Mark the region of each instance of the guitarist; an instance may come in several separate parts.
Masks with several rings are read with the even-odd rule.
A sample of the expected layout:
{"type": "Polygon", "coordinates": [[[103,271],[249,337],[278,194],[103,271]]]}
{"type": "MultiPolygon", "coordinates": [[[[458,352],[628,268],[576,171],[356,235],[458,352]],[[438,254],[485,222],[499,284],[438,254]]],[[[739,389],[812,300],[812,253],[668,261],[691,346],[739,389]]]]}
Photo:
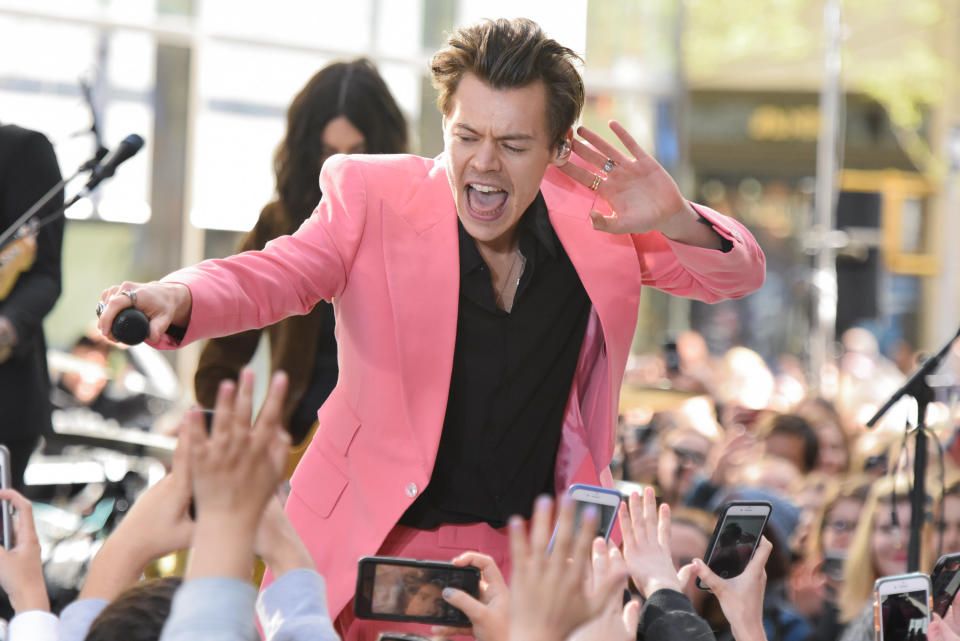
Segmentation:
{"type": "MultiPolygon", "coordinates": [[[[0,251],[0,283],[6,282],[12,285],[0,299],[0,441],[11,450],[12,483],[17,490],[23,487],[23,472],[41,434],[51,430],[50,384],[46,361],[46,346],[42,326],[43,320],[53,307],[61,292],[61,248],[64,223],[62,217],[39,230],[35,237],[18,238],[15,234],[0,251]]],[[[51,144],[43,134],[13,125],[0,125],[0,232],[4,231],[61,179],[60,169],[51,144]]],[[[35,215],[42,218],[63,207],[63,190],[35,215]]]]}

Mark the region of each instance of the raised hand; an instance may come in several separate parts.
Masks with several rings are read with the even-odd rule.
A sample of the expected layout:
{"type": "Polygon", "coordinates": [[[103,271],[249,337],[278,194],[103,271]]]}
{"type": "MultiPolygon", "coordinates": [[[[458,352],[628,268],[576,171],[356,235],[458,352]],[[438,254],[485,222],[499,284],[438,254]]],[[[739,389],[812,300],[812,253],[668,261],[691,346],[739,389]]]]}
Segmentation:
{"type": "MultiPolygon", "coordinates": [[[[729,579],[720,578],[700,559],[694,559],[692,570],[700,579],[716,595],[722,610],[730,625],[734,638],[738,641],[766,641],[762,620],[762,607],[766,583],[765,565],[773,546],[766,537],[762,537],[758,547],[743,573],[729,579]]],[[[680,572],[686,571],[691,566],[685,566],[680,572]]]]}
{"type": "Polygon", "coordinates": [[[0,546],[0,586],[7,595],[16,614],[30,610],[38,610],[49,611],[50,607],[43,574],[40,547],[35,528],[30,501],[13,489],[2,489],[0,493],[0,498],[10,502],[15,510],[14,545],[9,551],[0,546]]]}
{"type": "Polygon", "coordinates": [[[551,531],[552,501],[546,496],[537,500],[531,522],[529,538],[525,533],[523,522],[519,517],[512,518],[509,524],[512,568],[509,640],[514,641],[559,641],[566,638],[574,629],[599,615],[611,599],[616,597],[626,576],[625,572],[610,574],[600,585],[588,591],[586,579],[589,574],[592,533],[596,531],[597,515],[595,509],[587,508],[578,533],[574,532],[574,502],[568,495],[561,499],[556,536],[552,552],[547,553],[551,531]]]}
{"type": "Polygon", "coordinates": [[[670,548],[670,531],[671,521],[669,504],[662,504],[658,512],[654,490],[649,486],[644,489],[642,500],[639,493],[635,492],[630,496],[628,503],[620,506],[619,523],[623,540],[625,565],[645,598],[649,598],[656,591],[664,588],[682,591],[682,583],[673,564],[670,548]]]}
{"type": "MultiPolygon", "coordinates": [[[[637,631],[640,614],[640,602],[632,600],[622,607],[620,598],[610,598],[600,615],[579,628],[569,637],[568,641],[634,641],[637,637],[637,631]]],[[[593,543],[592,560],[592,570],[590,580],[591,590],[603,589],[608,577],[615,576],[625,577],[620,582],[621,589],[626,590],[626,569],[623,557],[615,544],[596,538],[593,543]]]]}
{"type": "Polygon", "coordinates": [[[609,126],[633,157],[626,155],[589,128],[582,126],[576,131],[584,140],[573,140],[572,150],[590,165],[591,170],[572,163],[561,164],[560,169],[570,177],[596,192],[609,206],[613,213],[605,215],[595,208],[590,214],[594,228],[614,234],[640,233],[656,230],[677,241],[712,248],[720,248],[720,237],[707,226],[697,223],[698,215],[683,197],[673,179],[655,159],[644,151],[631,135],[617,121],[610,121],[609,126]]]}
{"type": "Polygon", "coordinates": [[[453,559],[454,565],[463,566],[471,565],[480,569],[481,577],[479,599],[474,598],[462,590],[451,588],[444,589],[443,597],[447,602],[461,610],[471,621],[472,629],[463,629],[444,626],[434,626],[431,631],[435,637],[447,637],[455,635],[472,635],[479,641],[504,641],[508,638],[509,622],[510,592],[499,568],[492,557],[476,552],[466,552],[453,559]]]}
{"type": "Polygon", "coordinates": [[[290,437],[283,428],[282,409],[288,383],[286,374],[280,371],[273,376],[262,408],[251,429],[254,376],[250,369],[241,370],[238,386],[231,381],[222,381],[215,406],[211,435],[207,438],[200,412],[192,412],[191,419],[180,433],[187,432],[190,443],[190,459],[197,518],[194,539],[194,554],[187,574],[188,578],[207,576],[231,576],[247,579],[251,570],[255,534],[266,506],[283,477],[290,437]]]}

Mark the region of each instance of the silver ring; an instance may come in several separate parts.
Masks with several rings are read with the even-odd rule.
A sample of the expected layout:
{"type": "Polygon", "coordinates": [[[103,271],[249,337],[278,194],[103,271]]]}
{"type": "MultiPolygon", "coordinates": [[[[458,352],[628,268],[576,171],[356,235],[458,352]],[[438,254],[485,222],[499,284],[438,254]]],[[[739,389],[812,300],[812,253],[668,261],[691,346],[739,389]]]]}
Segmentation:
{"type": "Polygon", "coordinates": [[[103,301],[99,301],[96,308],[96,314],[98,318],[101,316],[105,308],[105,305],[103,301]]]}
{"type": "Polygon", "coordinates": [[[595,174],[593,182],[589,187],[592,191],[597,191],[603,179],[602,179],[600,175],[595,174]]]}
{"type": "Polygon", "coordinates": [[[618,164],[611,158],[607,158],[602,168],[605,173],[611,172],[618,164]]]}
{"type": "Polygon", "coordinates": [[[136,298],[136,290],[121,290],[120,294],[124,295],[128,297],[130,301],[132,306],[136,306],[137,301],[136,298]]]}

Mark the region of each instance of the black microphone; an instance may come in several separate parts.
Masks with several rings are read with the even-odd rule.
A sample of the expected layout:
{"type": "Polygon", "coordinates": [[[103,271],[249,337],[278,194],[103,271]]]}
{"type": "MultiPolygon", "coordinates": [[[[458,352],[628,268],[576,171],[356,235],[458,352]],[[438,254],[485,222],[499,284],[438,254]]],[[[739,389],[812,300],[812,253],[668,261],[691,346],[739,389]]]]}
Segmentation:
{"type": "Polygon", "coordinates": [[[112,324],[112,332],[114,337],[119,341],[128,345],[135,345],[144,341],[149,336],[149,322],[147,316],[141,311],[133,307],[129,307],[120,311],[115,318],[112,324]]]}
{"type": "Polygon", "coordinates": [[[137,153],[143,147],[144,142],[143,138],[135,134],[131,134],[124,138],[110,154],[105,157],[103,161],[93,172],[90,178],[84,187],[83,192],[88,193],[94,189],[97,185],[105,179],[113,176],[118,166],[137,153]]]}

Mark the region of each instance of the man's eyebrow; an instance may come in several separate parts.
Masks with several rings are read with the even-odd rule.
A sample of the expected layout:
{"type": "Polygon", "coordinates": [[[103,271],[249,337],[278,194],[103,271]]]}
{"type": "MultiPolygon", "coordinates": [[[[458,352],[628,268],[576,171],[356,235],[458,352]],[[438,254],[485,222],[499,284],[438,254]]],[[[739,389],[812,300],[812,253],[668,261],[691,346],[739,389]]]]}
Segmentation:
{"type": "MultiPolygon", "coordinates": [[[[526,141],[535,140],[534,135],[519,133],[509,133],[495,138],[498,140],[509,140],[526,141]]],[[[463,129],[474,135],[479,136],[480,133],[468,125],[461,123],[455,123],[454,128],[463,129]]]]}

